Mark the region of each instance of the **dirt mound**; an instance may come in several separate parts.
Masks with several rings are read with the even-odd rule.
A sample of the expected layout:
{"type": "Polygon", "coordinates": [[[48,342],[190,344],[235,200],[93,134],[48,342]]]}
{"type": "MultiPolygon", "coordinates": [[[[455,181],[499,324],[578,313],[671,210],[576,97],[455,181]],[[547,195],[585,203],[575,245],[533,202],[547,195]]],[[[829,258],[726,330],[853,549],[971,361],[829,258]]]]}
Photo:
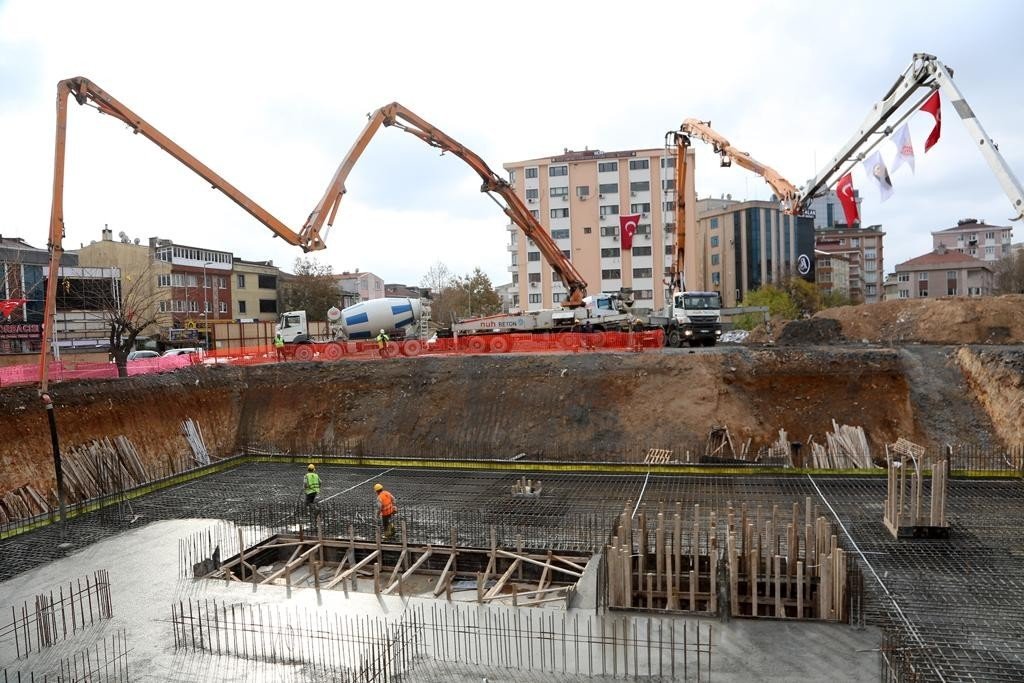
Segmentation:
{"type": "Polygon", "coordinates": [[[827,318],[809,318],[811,319],[791,321],[783,327],[778,340],[779,345],[812,344],[832,343],[844,340],[839,321],[827,318]]]}

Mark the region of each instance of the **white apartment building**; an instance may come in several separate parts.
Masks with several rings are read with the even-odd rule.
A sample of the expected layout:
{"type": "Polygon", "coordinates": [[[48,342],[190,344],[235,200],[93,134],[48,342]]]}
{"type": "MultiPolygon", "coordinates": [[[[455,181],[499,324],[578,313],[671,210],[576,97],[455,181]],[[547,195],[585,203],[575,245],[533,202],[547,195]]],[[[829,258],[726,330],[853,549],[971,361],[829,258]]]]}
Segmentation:
{"type": "Polygon", "coordinates": [[[997,261],[1010,252],[1012,244],[1012,231],[1011,227],[987,225],[983,220],[968,218],[959,220],[956,227],[932,232],[933,240],[933,249],[943,249],[969,255],[983,261],[997,261]]]}

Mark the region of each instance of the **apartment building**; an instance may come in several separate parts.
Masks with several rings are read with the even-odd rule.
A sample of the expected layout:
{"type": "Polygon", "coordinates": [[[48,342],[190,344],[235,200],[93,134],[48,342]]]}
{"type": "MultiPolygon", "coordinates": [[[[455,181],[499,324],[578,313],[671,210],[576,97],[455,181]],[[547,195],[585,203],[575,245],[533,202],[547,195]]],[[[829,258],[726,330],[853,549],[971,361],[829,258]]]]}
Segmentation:
{"type": "Polygon", "coordinates": [[[846,257],[849,262],[850,299],[855,303],[875,303],[882,300],[884,292],[884,232],[878,224],[864,227],[821,229],[815,231],[816,248],[846,257]]]}
{"type": "Polygon", "coordinates": [[[791,216],[784,213],[776,201],[738,201],[727,199],[703,199],[696,202],[698,212],[695,238],[697,249],[695,266],[688,266],[686,273],[688,290],[702,289],[721,292],[725,307],[737,306],[749,292],[791,276],[799,276],[811,281],[815,279],[814,225],[809,218],[791,216]]]}
{"type": "MultiPolygon", "coordinates": [[[[662,307],[666,289],[664,277],[671,264],[671,241],[675,204],[674,157],[660,148],[606,152],[597,150],[569,151],[555,156],[508,163],[504,165],[514,190],[588,283],[590,292],[615,291],[627,286],[633,290],[637,313],[662,307]],[[641,218],[630,249],[621,248],[619,215],[639,214],[641,218]]],[[[565,288],[532,240],[525,239],[517,225],[509,224],[509,248],[512,279],[511,306],[528,310],[553,307],[566,298],[565,288]]]]}
{"type": "MultiPolygon", "coordinates": [[[[805,210],[805,215],[812,217],[814,221],[815,230],[819,230],[842,227],[847,228],[851,226],[846,225],[846,218],[836,191],[829,191],[819,196],[812,198],[805,210]]],[[[854,190],[854,198],[860,216],[861,198],[859,190],[854,190]]]]}
{"type": "Polygon", "coordinates": [[[933,298],[947,296],[985,296],[993,293],[995,278],[993,264],[961,252],[948,250],[941,245],[934,251],[898,264],[895,268],[896,298],[902,299],[933,298]]]}
{"type": "Polygon", "coordinates": [[[335,276],[341,291],[359,294],[359,301],[381,298],[385,297],[385,284],[383,279],[370,272],[360,272],[358,269],[352,273],[347,271],[335,276]]]}
{"type": "Polygon", "coordinates": [[[998,261],[1012,250],[1012,228],[1005,226],[993,226],[975,218],[966,218],[958,221],[956,227],[932,232],[933,242],[933,249],[944,248],[949,251],[953,251],[972,256],[984,261],[998,261]]]}
{"type": "MultiPolygon", "coordinates": [[[[3,312],[0,316],[0,356],[11,354],[38,354],[42,344],[42,325],[45,305],[45,282],[49,261],[49,250],[33,247],[20,238],[0,236],[0,300],[4,305],[3,312]]],[[[72,253],[64,253],[61,259],[61,267],[72,267],[78,264],[78,256],[72,253]]],[[[15,362],[24,362],[20,359],[11,359],[15,362]]]]}
{"type": "Polygon", "coordinates": [[[280,270],[270,261],[251,261],[234,257],[232,270],[233,282],[231,289],[231,309],[233,318],[242,322],[277,321],[279,313],[279,292],[280,270]]]}
{"type": "Polygon", "coordinates": [[[832,294],[846,298],[850,297],[849,260],[841,251],[833,252],[826,247],[822,247],[815,250],[816,255],[815,264],[815,281],[823,294],[832,294]]]}
{"type": "MultiPolygon", "coordinates": [[[[233,255],[229,252],[176,244],[168,239],[150,238],[149,242],[155,259],[169,265],[170,273],[157,275],[157,285],[161,295],[157,306],[161,313],[170,313],[171,323],[168,336],[173,340],[182,336],[178,331],[185,330],[202,330],[217,321],[228,321],[233,319],[231,278],[233,266],[233,255]]],[[[184,336],[189,337],[190,333],[186,332],[184,336]]]]}

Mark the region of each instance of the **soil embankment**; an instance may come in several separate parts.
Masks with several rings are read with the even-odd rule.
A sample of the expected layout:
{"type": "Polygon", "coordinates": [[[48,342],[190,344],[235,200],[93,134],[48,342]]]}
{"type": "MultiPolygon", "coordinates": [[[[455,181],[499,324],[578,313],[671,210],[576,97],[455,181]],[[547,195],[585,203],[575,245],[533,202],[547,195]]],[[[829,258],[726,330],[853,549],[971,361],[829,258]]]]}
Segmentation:
{"type": "Polygon", "coordinates": [[[991,418],[996,433],[1003,442],[1009,444],[1024,444],[1024,348],[973,349],[969,347],[963,347],[957,351],[957,359],[977,399],[991,418]]]}
{"type": "MultiPolygon", "coordinates": [[[[294,453],[339,452],[413,456],[510,457],[523,452],[530,458],[604,458],[656,448],[684,449],[704,441],[711,425],[727,425],[736,443],[751,439],[754,449],[773,440],[782,427],[792,440],[805,441],[811,434],[821,443],[832,422],[863,426],[875,448],[902,436],[924,444],[943,443],[951,433],[968,442],[975,431],[992,431],[978,417],[957,418],[965,411],[951,411],[934,420],[915,400],[906,360],[899,350],[813,347],[758,350],[720,347],[711,353],[690,353],[668,350],[639,354],[517,355],[396,359],[385,362],[289,363],[249,367],[197,367],[169,374],[99,382],[70,382],[52,386],[62,447],[71,448],[105,436],[128,436],[146,464],[158,464],[189,451],[179,426],[186,417],[198,421],[212,453],[227,456],[250,444],[294,453]]],[[[27,482],[45,492],[52,488],[52,455],[45,413],[33,388],[0,390],[0,419],[8,437],[0,446],[0,495],[27,482]]]]}

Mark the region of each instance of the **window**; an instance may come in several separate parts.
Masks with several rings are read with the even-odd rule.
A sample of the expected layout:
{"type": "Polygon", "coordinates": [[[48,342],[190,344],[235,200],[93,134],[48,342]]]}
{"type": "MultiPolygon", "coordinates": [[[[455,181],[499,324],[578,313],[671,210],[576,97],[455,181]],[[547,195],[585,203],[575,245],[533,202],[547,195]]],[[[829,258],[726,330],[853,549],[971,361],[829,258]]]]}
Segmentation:
{"type": "Polygon", "coordinates": [[[650,203],[636,203],[631,205],[630,212],[635,214],[636,213],[650,213],[650,203]]]}
{"type": "Polygon", "coordinates": [[[199,302],[195,300],[188,301],[189,312],[199,312],[199,302]]]}
{"type": "Polygon", "coordinates": [[[877,290],[876,285],[867,285],[866,290],[866,294],[869,295],[875,295],[877,294],[877,290]]]}
{"type": "Polygon", "coordinates": [[[630,183],[630,191],[635,192],[650,191],[650,181],[634,181],[630,183]]]}
{"type": "Polygon", "coordinates": [[[619,215],[619,207],[616,205],[606,205],[600,207],[599,210],[600,216],[604,217],[611,215],[619,215]]]}
{"type": "Polygon", "coordinates": [[[633,268],[633,278],[641,279],[645,278],[649,278],[653,277],[653,272],[652,268],[633,268]]]}
{"type": "Polygon", "coordinates": [[[552,219],[561,218],[569,218],[569,208],[559,208],[557,209],[550,209],[550,216],[552,219]]]}
{"type": "Polygon", "coordinates": [[[711,255],[710,263],[714,266],[720,264],[720,255],[716,253],[711,255]]]}
{"type": "Polygon", "coordinates": [[[576,186],[576,196],[580,198],[584,198],[589,197],[589,186],[576,186]]]}
{"type": "Polygon", "coordinates": [[[605,237],[610,236],[614,236],[618,235],[618,226],[602,226],[600,229],[601,236],[605,237]]]}
{"type": "Polygon", "coordinates": [[[710,245],[713,249],[714,248],[719,246],[719,238],[716,234],[716,236],[711,236],[710,239],[710,245]]]}
{"type": "MultiPolygon", "coordinates": [[[[226,276],[217,276],[216,281],[216,285],[218,289],[227,289],[228,279],[226,276]]],[[[276,288],[276,276],[274,276],[275,280],[275,284],[273,288],[277,289],[276,288]]]]}
{"type": "Polygon", "coordinates": [[[909,299],[910,297],[910,293],[908,289],[902,289],[898,290],[898,298],[901,299],[909,299]]]}
{"type": "Polygon", "coordinates": [[[533,284],[539,284],[541,281],[541,273],[528,273],[528,283],[533,284]]]}
{"type": "Polygon", "coordinates": [[[516,173],[515,169],[511,169],[508,173],[509,183],[513,185],[515,184],[516,180],[516,173]]]}
{"type": "Polygon", "coordinates": [[[517,287],[519,280],[519,276],[518,272],[512,274],[512,284],[517,287]]]}
{"type": "Polygon", "coordinates": [[[606,194],[614,194],[618,192],[618,183],[607,183],[605,184],[599,184],[599,194],[605,195],[606,194]]]}
{"type": "Polygon", "coordinates": [[[954,286],[949,286],[947,289],[947,295],[950,296],[956,296],[957,294],[957,288],[954,284],[954,286]]]}
{"type": "Polygon", "coordinates": [[[167,287],[171,286],[171,274],[162,274],[157,276],[158,283],[158,287],[167,287]]]}
{"type": "Polygon", "coordinates": [[[171,282],[172,286],[178,287],[182,287],[186,286],[186,279],[184,274],[179,273],[175,273],[171,275],[171,282]]]}
{"type": "Polygon", "coordinates": [[[563,294],[559,293],[553,293],[552,298],[552,304],[556,305],[561,303],[563,294]]]}
{"type": "Polygon", "coordinates": [[[851,238],[851,246],[855,247],[859,247],[860,245],[860,238],[851,238]]]}
{"type": "Polygon", "coordinates": [[[988,240],[994,240],[995,238],[995,233],[993,232],[986,232],[985,235],[985,239],[988,240]]]}
{"type": "Polygon", "coordinates": [[[592,232],[592,227],[587,226],[589,227],[583,227],[583,233],[586,234],[591,234],[592,232]]]}
{"type": "Polygon", "coordinates": [[[542,303],[542,295],[538,293],[539,294],[529,294],[529,300],[528,298],[530,304],[538,304],[542,303]]]}
{"type": "Polygon", "coordinates": [[[602,279],[617,279],[621,278],[621,271],[618,269],[607,269],[601,271],[601,275],[602,279]]]}
{"type": "Polygon", "coordinates": [[[245,289],[245,275],[240,273],[236,275],[236,287],[240,289],[245,289]]]}
{"type": "Polygon", "coordinates": [[[629,170],[644,170],[649,169],[649,159],[634,159],[629,161],[629,170]]]}
{"type": "Polygon", "coordinates": [[[717,286],[721,284],[720,272],[714,270],[711,274],[711,278],[712,284],[717,286]]]}
{"type": "Polygon", "coordinates": [[[267,289],[277,289],[277,283],[276,276],[270,275],[258,274],[258,288],[267,289]]]}
{"type": "Polygon", "coordinates": [[[634,299],[639,300],[653,300],[653,290],[649,289],[637,289],[633,291],[634,299]]]}
{"type": "Polygon", "coordinates": [[[947,279],[949,279],[953,280],[957,279],[957,271],[953,270],[949,271],[947,271],[947,279]]]}
{"type": "Polygon", "coordinates": [[[668,255],[672,255],[674,250],[674,249],[673,245],[666,245],[665,248],[665,254],[668,255]]]}
{"type": "Polygon", "coordinates": [[[618,168],[617,162],[599,162],[598,166],[598,170],[600,173],[613,172],[617,172],[618,168]]]}
{"type": "Polygon", "coordinates": [[[719,220],[716,216],[716,218],[711,218],[710,221],[710,229],[717,229],[719,226],[719,220]]]}
{"type": "Polygon", "coordinates": [[[511,303],[512,307],[517,307],[519,306],[520,298],[518,294],[513,294],[512,297],[512,301],[511,303]]]}
{"type": "Polygon", "coordinates": [[[549,195],[554,198],[567,198],[569,189],[568,187],[550,187],[549,190],[549,195]]]}
{"type": "Polygon", "coordinates": [[[570,236],[570,229],[551,229],[551,235],[553,239],[568,239],[570,236]]]}
{"type": "Polygon", "coordinates": [[[994,257],[995,251],[995,247],[993,246],[986,246],[985,248],[985,252],[986,258],[990,257],[994,257]]]}
{"type": "Polygon", "coordinates": [[[676,205],[676,201],[667,201],[663,203],[662,209],[666,212],[675,211],[676,205]]]}
{"type": "Polygon", "coordinates": [[[667,179],[662,181],[662,190],[667,191],[675,191],[675,179],[667,179]]]}
{"type": "Polygon", "coordinates": [[[162,300],[158,302],[158,310],[160,313],[169,312],[170,308],[169,302],[162,300]]]}
{"type": "Polygon", "coordinates": [[[562,250],[563,257],[564,256],[566,259],[570,259],[570,254],[569,250],[562,250]]]}
{"type": "Polygon", "coordinates": [[[218,311],[221,315],[227,312],[227,302],[221,301],[218,305],[218,311]]]}
{"type": "Polygon", "coordinates": [[[212,303],[208,300],[204,302],[204,310],[207,314],[208,313],[212,312],[212,303]]]}
{"type": "Polygon", "coordinates": [[[637,235],[651,235],[651,228],[650,224],[641,223],[636,226],[635,233],[637,235]]]}
{"type": "Polygon", "coordinates": [[[518,264],[518,253],[516,252],[512,252],[511,255],[511,265],[513,266],[517,266],[518,264]]]}
{"type": "Polygon", "coordinates": [[[540,214],[539,210],[530,210],[530,212],[534,219],[535,219],[539,221],[540,215],[540,214]]]}
{"type": "Polygon", "coordinates": [[[919,292],[919,297],[928,297],[928,290],[926,289],[921,289],[919,292]]]}
{"type": "Polygon", "coordinates": [[[928,272],[922,272],[918,273],[918,280],[921,281],[928,281],[928,272]]]}
{"type": "Polygon", "coordinates": [[[669,156],[671,157],[661,157],[660,164],[662,168],[674,168],[675,164],[675,157],[669,156]]]}
{"type": "Polygon", "coordinates": [[[259,301],[260,313],[277,313],[277,301],[273,299],[262,299],[259,301]]]}
{"type": "Polygon", "coordinates": [[[898,273],[897,278],[898,282],[910,282],[910,273],[904,273],[898,273]]]}
{"type": "Polygon", "coordinates": [[[540,251],[527,251],[528,262],[540,262],[540,251]]]}
{"type": "Polygon", "coordinates": [[[652,248],[648,246],[642,247],[632,247],[632,254],[634,257],[639,256],[652,256],[652,248]]]}
{"type": "Polygon", "coordinates": [[[525,170],[525,178],[530,179],[534,179],[538,177],[538,167],[526,167],[525,170]]]}
{"type": "Polygon", "coordinates": [[[527,200],[537,200],[539,197],[539,189],[534,188],[530,188],[525,190],[525,196],[527,200]]]}
{"type": "Polygon", "coordinates": [[[565,164],[560,166],[553,166],[549,167],[549,177],[568,176],[568,168],[565,164]]]}
{"type": "Polygon", "coordinates": [[[601,251],[601,258],[619,258],[621,253],[619,248],[602,248],[601,251]]]}

